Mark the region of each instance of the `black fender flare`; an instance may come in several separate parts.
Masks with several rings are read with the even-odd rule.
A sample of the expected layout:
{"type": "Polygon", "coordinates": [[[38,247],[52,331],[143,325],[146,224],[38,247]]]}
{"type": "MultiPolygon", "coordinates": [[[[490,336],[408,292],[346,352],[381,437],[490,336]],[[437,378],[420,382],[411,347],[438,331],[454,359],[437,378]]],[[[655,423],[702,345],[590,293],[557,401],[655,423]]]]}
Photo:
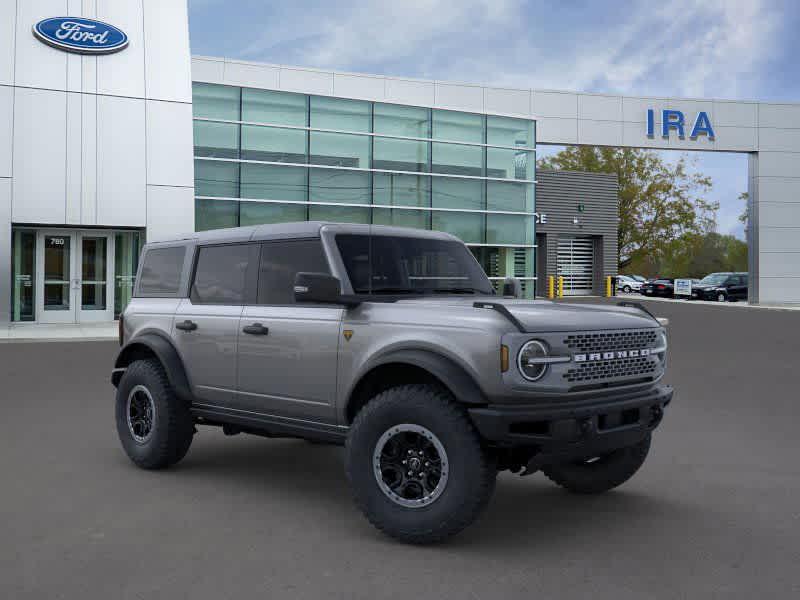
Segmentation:
{"type": "Polygon", "coordinates": [[[371,371],[380,366],[395,363],[409,364],[426,370],[450,390],[458,402],[473,405],[482,405],[487,404],[487,398],[475,380],[465,369],[450,358],[432,350],[416,349],[398,349],[379,356],[365,365],[348,394],[348,404],[353,393],[361,382],[371,371]]]}
{"type": "Polygon", "coordinates": [[[151,331],[138,335],[126,343],[120,350],[115,361],[114,370],[112,374],[112,384],[116,387],[128,365],[144,350],[148,351],[155,355],[165,369],[168,379],[177,396],[183,400],[191,402],[192,396],[190,384],[181,358],[171,341],[165,335],[151,331]]]}

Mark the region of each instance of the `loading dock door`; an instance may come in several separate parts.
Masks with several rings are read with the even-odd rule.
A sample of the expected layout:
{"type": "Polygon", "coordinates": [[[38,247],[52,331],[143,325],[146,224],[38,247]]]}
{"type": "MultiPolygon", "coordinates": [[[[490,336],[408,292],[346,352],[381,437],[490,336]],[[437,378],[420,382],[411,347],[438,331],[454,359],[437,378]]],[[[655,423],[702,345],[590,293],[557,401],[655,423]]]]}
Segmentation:
{"type": "Polygon", "coordinates": [[[593,286],[594,248],[593,238],[589,237],[569,237],[559,236],[557,251],[557,274],[564,277],[564,295],[591,295],[593,286]]]}

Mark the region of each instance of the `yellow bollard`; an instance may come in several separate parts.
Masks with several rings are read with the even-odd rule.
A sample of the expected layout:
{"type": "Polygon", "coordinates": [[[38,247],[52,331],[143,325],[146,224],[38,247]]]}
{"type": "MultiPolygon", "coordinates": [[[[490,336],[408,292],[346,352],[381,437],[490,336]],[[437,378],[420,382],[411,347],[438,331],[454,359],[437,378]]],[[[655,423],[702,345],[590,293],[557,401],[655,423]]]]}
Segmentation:
{"type": "Polygon", "coordinates": [[[554,276],[550,275],[548,278],[548,298],[552,300],[555,296],[555,280],[554,276]]]}
{"type": "Polygon", "coordinates": [[[612,297],[612,277],[607,275],[606,280],[606,297],[612,297]]]}
{"type": "Polygon", "coordinates": [[[563,298],[564,286],[564,280],[563,276],[559,276],[558,281],[558,296],[559,298],[563,298]]]}

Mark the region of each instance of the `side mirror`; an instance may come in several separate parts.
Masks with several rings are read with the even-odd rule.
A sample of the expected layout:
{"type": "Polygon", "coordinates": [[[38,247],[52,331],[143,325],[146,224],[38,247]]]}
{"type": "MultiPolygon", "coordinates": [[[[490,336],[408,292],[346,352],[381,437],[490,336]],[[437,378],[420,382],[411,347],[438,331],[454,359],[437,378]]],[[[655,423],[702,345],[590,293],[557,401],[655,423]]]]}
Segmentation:
{"type": "Polygon", "coordinates": [[[506,277],[503,283],[502,296],[509,296],[515,298],[521,298],[523,294],[522,293],[522,286],[520,280],[514,277],[506,277]]]}
{"type": "Polygon", "coordinates": [[[294,294],[296,302],[341,303],[341,284],[338,278],[325,273],[305,272],[297,272],[294,284],[294,294]]]}

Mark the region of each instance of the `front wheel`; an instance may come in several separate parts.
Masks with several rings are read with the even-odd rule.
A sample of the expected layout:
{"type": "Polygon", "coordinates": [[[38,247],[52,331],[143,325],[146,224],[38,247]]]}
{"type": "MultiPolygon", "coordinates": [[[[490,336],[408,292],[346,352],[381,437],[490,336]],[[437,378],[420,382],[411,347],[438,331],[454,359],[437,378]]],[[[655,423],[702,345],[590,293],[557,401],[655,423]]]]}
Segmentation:
{"type": "Polygon", "coordinates": [[[116,396],[116,423],[118,435],[125,452],[137,466],[147,469],[160,469],[173,465],[182,459],[188,451],[194,432],[194,425],[188,405],[176,396],[160,363],[154,359],[136,361],[129,365],[119,383],[116,396]]]}
{"type": "Polygon", "coordinates": [[[727,301],[727,297],[724,293],[720,292],[717,296],[717,301],[720,302],[725,302],[727,301]]]}
{"type": "Polygon", "coordinates": [[[346,446],[346,468],[356,503],[374,527],[403,542],[422,544],[441,541],[457,533],[475,520],[490,499],[495,484],[496,468],[491,458],[481,446],[479,438],[462,407],[456,404],[447,392],[431,385],[406,385],[390,389],[373,398],[358,414],[350,430],[346,446]]]}
{"type": "Polygon", "coordinates": [[[616,450],[604,455],[583,460],[564,463],[553,465],[543,468],[544,474],[555,483],[574,493],[587,494],[594,494],[608,491],[624,483],[632,477],[643,464],[649,452],[652,437],[648,434],[642,441],[634,445],[616,450]]]}

